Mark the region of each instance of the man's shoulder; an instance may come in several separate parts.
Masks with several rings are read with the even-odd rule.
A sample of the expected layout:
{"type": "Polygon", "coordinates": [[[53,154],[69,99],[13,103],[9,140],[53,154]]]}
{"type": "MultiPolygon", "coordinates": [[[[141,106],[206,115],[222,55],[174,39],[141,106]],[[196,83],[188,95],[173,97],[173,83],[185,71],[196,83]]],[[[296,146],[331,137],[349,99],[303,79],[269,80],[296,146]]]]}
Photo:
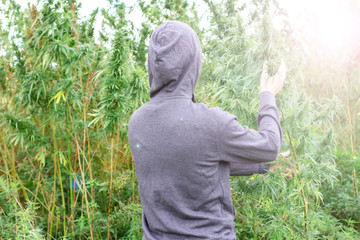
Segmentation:
{"type": "Polygon", "coordinates": [[[217,107],[214,107],[208,108],[211,113],[215,119],[219,120],[217,121],[222,121],[230,118],[231,119],[235,118],[236,120],[236,116],[226,111],[221,109],[222,108],[215,106],[217,107]]]}
{"type": "MultiPolygon", "coordinates": [[[[209,107],[204,103],[200,102],[198,103],[194,103],[193,106],[193,110],[195,110],[195,115],[201,116],[218,122],[222,122],[227,120],[230,119],[236,119],[236,116],[228,112],[223,110],[219,107],[209,107]]],[[[151,102],[144,103],[141,107],[134,111],[130,118],[129,122],[129,126],[130,125],[140,119],[145,118],[146,118],[147,114],[152,111],[152,106],[151,102]]]]}
{"type": "Polygon", "coordinates": [[[147,112],[147,107],[148,109],[149,102],[148,102],[144,104],[140,107],[134,111],[130,117],[129,121],[129,125],[130,125],[135,121],[140,118],[147,112]]]}
{"type": "Polygon", "coordinates": [[[237,119],[238,118],[234,115],[224,110],[223,110],[219,107],[208,107],[203,103],[195,103],[195,108],[197,113],[201,116],[202,120],[214,122],[216,122],[216,125],[223,125],[237,119]]]}

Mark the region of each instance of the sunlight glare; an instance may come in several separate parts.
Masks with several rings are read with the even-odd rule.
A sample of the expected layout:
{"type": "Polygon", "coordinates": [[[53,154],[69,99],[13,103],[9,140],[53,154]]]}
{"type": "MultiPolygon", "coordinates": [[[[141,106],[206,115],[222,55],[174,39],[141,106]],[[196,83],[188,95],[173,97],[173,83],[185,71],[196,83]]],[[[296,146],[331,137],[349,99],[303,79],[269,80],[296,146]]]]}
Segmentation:
{"type": "Polygon", "coordinates": [[[333,0],[331,1],[313,1],[313,6],[314,26],[313,24],[315,37],[316,37],[320,44],[327,48],[333,48],[333,50],[344,50],[354,44],[359,33],[360,22],[358,12],[356,8],[356,2],[352,3],[349,1],[345,1],[333,0]]]}
{"type": "Polygon", "coordinates": [[[289,12],[290,21],[297,30],[299,34],[309,41],[313,46],[323,48],[335,52],[347,51],[352,49],[360,40],[360,0],[308,0],[298,1],[280,0],[285,9],[289,12]]]}

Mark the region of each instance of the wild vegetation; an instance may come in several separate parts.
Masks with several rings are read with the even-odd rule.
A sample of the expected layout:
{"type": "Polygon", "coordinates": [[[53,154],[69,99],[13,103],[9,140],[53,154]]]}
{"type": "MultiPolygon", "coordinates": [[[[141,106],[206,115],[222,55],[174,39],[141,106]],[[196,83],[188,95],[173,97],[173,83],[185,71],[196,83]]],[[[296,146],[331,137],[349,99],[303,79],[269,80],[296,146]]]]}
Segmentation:
{"type": "Polygon", "coordinates": [[[152,31],[160,24],[168,19],[184,21],[194,28],[202,42],[203,58],[202,73],[195,92],[195,101],[206,103],[209,107],[218,106],[236,115],[240,123],[255,128],[259,99],[259,78],[264,60],[268,60],[272,69],[276,69],[282,58],[287,63],[288,71],[284,89],[277,98],[283,132],[283,151],[291,150],[290,157],[277,159],[284,167],[264,175],[231,178],[233,202],[236,209],[236,231],[239,239],[360,239],[360,220],[359,173],[360,169],[359,92],[359,67],[360,46],[356,47],[342,64],[346,70],[338,66],[332,56],[331,60],[326,59],[320,48],[312,49],[296,37],[284,11],[276,0],[252,0],[246,4],[233,0],[216,1],[202,0],[208,8],[210,27],[204,28],[199,25],[200,20],[196,7],[185,0],[137,1],[136,7],[140,9],[145,19],[140,29],[136,30],[127,17],[131,9],[124,1],[109,0],[111,8],[95,9],[85,20],[78,17],[80,2],[73,0],[49,0],[22,10],[15,0],[3,0],[0,10],[7,22],[0,25],[0,227],[0,239],[141,239],[141,205],[137,189],[137,182],[127,138],[127,123],[133,111],[149,100],[146,64],[147,44],[152,31]],[[95,20],[102,18],[104,23],[97,39],[95,31],[95,20]],[[294,166],[292,179],[280,174],[288,166],[294,166]],[[273,25],[274,18],[283,20],[280,28],[273,25]],[[331,78],[331,84],[324,83],[331,78]]]}

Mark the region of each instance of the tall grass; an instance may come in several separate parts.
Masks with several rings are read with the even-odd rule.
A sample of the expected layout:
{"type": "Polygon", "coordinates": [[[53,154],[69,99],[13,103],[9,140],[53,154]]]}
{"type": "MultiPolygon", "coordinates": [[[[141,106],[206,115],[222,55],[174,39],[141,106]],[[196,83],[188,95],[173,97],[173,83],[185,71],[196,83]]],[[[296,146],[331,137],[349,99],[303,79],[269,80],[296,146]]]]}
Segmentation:
{"type": "MultiPolygon", "coordinates": [[[[212,17],[212,28],[205,30],[200,28],[195,6],[190,6],[187,1],[137,1],[146,19],[138,33],[127,19],[130,8],[120,1],[111,1],[110,9],[97,9],[84,19],[78,19],[79,3],[73,0],[44,2],[42,7],[30,6],[23,12],[16,1],[10,0],[0,7],[0,11],[8,20],[8,25],[0,25],[0,127],[0,238],[31,239],[141,239],[141,207],[136,177],[127,138],[127,122],[134,110],[149,100],[146,65],[147,42],[151,33],[159,23],[167,19],[175,19],[187,22],[196,30],[203,42],[203,70],[196,92],[197,101],[202,101],[211,106],[217,105],[237,115],[241,123],[256,128],[256,117],[258,105],[258,82],[262,61],[267,58],[275,69],[282,55],[289,67],[288,82],[278,101],[284,129],[284,150],[290,149],[297,169],[293,179],[284,179],[278,171],[267,175],[231,179],[233,198],[237,213],[236,232],[245,239],[267,238],[276,239],[346,238],[355,239],[359,236],[350,225],[339,221],[323,207],[323,189],[334,184],[339,175],[334,161],[335,138],[333,130],[339,111],[336,101],[319,102],[310,97],[303,89],[304,76],[305,56],[297,57],[302,48],[295,44],[285,44],[284,41],[293,41],[292,36],[278,32],[272,28],[271,19],[281,13],[270,11],[269,5],[276,1],[252,1],[248,4],[253,11],[253,20],[249,25],[232,0],[219,4],[206,0],[212,17]],[[95,40],[94,23],[101,15],[104,20],[99,40],[95,40]],[[257,29],[254,33],[247,33],[246,28],[257,29]]],[[[358,170],[353,173],[352,190],[358,197],[358,170]]],[[[355,127],[355,115],[348,115],[355,127]]],[[[358,141],[353,133],[354,150],[358,141]]]]}
{"type": "MultiPolygon", "coordinates": [[[[99,12],[97,8],[87,19],[80,21],[77,17],[78,4],[72,1],[44,3],[42,9],[32,6],[24,12],[20,11],[18,5],[11,0],[7,5],[9,12],[3,11],[10,21],[8,25],[17,27],[15,36],[2,39],[2,45],[7,53],[1,57],[1,67],[3,75],[1,105],[1,161],[5,167],[2,173],[8,184],[16,186],[13,198],[9,195],[3,201],[14,199],[21,208],[30,216],[34,213],[33,207],[25,208],[25,202],[37,204],[41,218],[37,218],[37,226],[45,230],[47,239],[63,236],[73,238],[84,237],[92,239],[119,237],[113,218],[116,201],[123,197],[120,186],[116,185],[116,177],[122,176],[121,172],[133,168],[127,138],[126,124],[132,111],[148,100],[148,90],[145,70],[138,66],[132,55],[136,47],[131,36],[131,24],[125,20],[126,9],[124,4],[113,4],[117,11],[111,14],[103,11],[108,28],[115,30],[110,49],[94,41],[94,21],[99,12]]],[[[129,199],[123,199],[124,203],[138,203],[137,197],[131,194],[129,199]]],[[[15,229],[8,229],[9,236],[18,236],[17,223],[15,229]]],[[[3,212],[2,220],[11,218],[10,212],[3,212]]],[[[2,33],[9,37],[9,28],[3,28],[2,33]]],[[[132,182],[131,191],[136,192],[135,186],[132,182]]],[[[128,181],[136,181],[133,175],[128,181]]]]}
{"type": "Polygon", "coordinates": [[[346,149],[354,153],[360,153],[360,103],[359,99],[360,93],[360,63],[358,60],[360,52],[360,44],[350,46],[352,48],[348,51],[344,51],[336,53],[331,52],[327,53],[325,49],[320,48],[316,50],[312,48],[313,52],[312,57],[307,64],[308,71],[303,73],[305,76],[304,81],[307,91],[313,96],[321,101],[325,98],[336,97],[340,103],[342,108],[338,117],[336,120],[336,130],[338,134],[338,140],[340,148],[346,149]]]}

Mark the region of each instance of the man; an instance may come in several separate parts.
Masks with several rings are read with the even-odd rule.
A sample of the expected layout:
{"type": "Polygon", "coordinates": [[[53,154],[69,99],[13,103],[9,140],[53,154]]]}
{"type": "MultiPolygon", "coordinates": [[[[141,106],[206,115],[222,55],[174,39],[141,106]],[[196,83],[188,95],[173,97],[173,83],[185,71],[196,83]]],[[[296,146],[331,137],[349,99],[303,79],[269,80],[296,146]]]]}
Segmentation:
{"type": "Polygon", "coordinates": [[[285,67],[283,62],[278,73],[272,78],[267,77],[267,68],[264,64],[261,85],[260,106],[258,116],[258,131],[253,130],[239,124],[236,117],[218,108],[207,108],[203,103],[194,103],[193,92],[200,73],[201,65],[201,49],[198,36],[188,25],[175,21],[168,21],[155,30],[151,37],[148,55],[148,70],[150,85],[150,101],[134,112],[129,123],[129,141],[139,185],[139,190],[143,211],[142,221],[143,227],[143,239],[151,240],[166,239],[235,239],[234,222],[235,212],[231,199],[229,180],[229,175],[247,175],[266,172],[269,168],[268,162],[275,160],[281,147],[282,136],[278,111],[275,105],[274,95],[281,89],[285,76],[285,67]]]}

